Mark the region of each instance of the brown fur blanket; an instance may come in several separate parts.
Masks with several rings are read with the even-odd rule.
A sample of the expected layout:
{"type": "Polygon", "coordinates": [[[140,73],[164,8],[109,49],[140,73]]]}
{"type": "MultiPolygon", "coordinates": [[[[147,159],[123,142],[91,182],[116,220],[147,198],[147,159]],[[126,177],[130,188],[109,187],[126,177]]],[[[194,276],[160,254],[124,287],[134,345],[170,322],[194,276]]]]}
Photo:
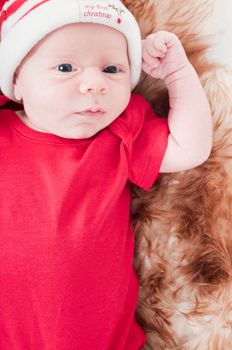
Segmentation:
{"type": "MultiPolygon", "coordinates": [[[[125,4],[136,17],[140,25],[143,37],[158,30],[167,30],[176,33],[180,38],[190,60],[198,73],[211,105],[214,125],[214,139],[212,152],[208,161],[195,169],[180,173],[162,175],[151,190],[147,194],[135,188],[132,211],[136,232],[135,266],[140,279],[140,292],[137,311],[137,317],[147,333],[147,342],[146,349],[162,350],[167,349],[192,350],[232,350],[232,344],[232,174],[232,136],[231,132],[232,104],[232,71],[229,67],[209,62],[206,53],[212,42],[213,36],[205,35],[201,32],[202,24],[210,18],[215,2],[210,0],[125,0],[125,4]]],[[[143,75],[137,90],[149,100],[159,114],[168,115],[168,101],[167,92],[163,83],[143,75]]]]}

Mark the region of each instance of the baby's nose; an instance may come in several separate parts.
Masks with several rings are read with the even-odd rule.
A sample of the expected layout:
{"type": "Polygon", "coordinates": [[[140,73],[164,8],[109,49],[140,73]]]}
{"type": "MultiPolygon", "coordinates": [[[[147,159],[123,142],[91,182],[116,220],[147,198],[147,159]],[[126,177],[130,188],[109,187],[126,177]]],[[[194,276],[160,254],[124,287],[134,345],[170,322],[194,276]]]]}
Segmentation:
{"type": "Polygon", "coordinates": [[[107,83],[104,78],[104,77],[99,74],[94,74],[94,72],[91,76],[91,74],[87,75],[84,77],[83,78],[79,85],[79,90],[81,93],[82,94],[90,93],[95,94],[105,94],[108,92],[109,88],[107,83]]]}

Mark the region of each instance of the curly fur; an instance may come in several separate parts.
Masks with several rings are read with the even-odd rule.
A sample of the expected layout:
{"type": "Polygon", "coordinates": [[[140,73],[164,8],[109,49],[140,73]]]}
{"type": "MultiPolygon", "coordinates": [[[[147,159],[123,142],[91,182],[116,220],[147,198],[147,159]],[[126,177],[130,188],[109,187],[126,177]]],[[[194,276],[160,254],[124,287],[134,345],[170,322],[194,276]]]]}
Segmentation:
{"type": "MultiPolygon", "coordinates": [[[[146,349],[162,350],[166,349],[193,350],[232,350],[232,183],[231,179],[232,159],[232,131],[231,127],[232,109],[232,72],[229,68],[208,63],[205,52],[212,43],[212,37],[201,35],[201,26],[211,14],[214,4],[214,0],[167,0],[163,1],[153,0],[126,0],[125,4],[136,17],[140,25],[143,37],[157,30],[169,30],[177,34],[183,43],[188,56],[198,73],[211,105],[214,125],[214,140],[212,152],[208,161],[199,167],[182,173],[162,175],[152,189],[147,194],[135,188],[132,209],[132,214],[136,230],[135,266],[140,280],[140,293],[137,311],[137,317],[147,333],[147,342],[146,349]]],[[[168,110],[167,92],[162,82],[152,80],[144,74],[137,89],[141,93],[150,101],[158,113],[166,115],[168,110]]]]}

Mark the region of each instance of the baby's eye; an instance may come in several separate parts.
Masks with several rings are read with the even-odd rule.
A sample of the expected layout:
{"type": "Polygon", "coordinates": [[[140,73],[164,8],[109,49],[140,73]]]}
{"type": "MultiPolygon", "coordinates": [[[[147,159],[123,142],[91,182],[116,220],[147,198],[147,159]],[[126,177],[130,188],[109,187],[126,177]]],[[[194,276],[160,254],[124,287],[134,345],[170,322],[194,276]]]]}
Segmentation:
{"type": "Polygon", "coordinates": [[[119,68],[113,65],[112,66],[108,66],[105,68],[104,68],[103,72],[108,73],[114,74],[119,72],[119,68]]]}
{"type": "Polygon", "coordinates": [[[72,64],[66,63],[62,64],[61,64],[57,66],[57,70],[64,73],[67,73],[75,71],[76,69],[73,68],[72,64]]]}

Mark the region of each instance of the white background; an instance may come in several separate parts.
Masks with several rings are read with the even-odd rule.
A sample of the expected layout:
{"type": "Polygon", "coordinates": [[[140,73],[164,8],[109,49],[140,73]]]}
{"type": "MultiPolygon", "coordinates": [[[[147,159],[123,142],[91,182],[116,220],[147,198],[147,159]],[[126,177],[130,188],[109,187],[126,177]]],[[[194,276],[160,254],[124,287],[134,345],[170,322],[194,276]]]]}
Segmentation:
{"type": "Polygon", "coordinates": [[[208,54],[208,57],[214,62],[223,63],[228,64],[232,66],[232,0],[215,0],[216,7],[215,5],[215,10],[212,17],[208,22],[204,30],[205,31],[210,34],[215,33],[214,42],[215,40],[215,45],[208,54]]]}

